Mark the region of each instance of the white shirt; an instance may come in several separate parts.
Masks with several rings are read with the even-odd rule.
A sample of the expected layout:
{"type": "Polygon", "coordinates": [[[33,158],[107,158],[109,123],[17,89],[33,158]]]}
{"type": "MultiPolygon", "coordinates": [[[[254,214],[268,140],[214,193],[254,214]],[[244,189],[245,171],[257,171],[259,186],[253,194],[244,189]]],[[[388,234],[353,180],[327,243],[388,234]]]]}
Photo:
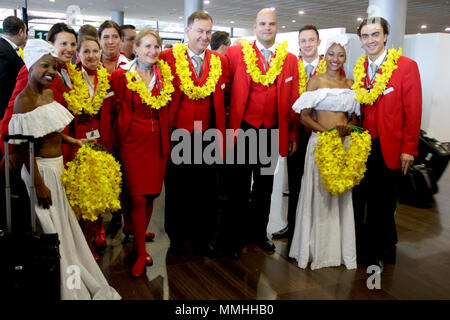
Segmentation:
{"type": "MultiPolygon", "coordinates": [[[[259,51],[262,53],[264,49],[266,50],[270,50],[272,53],[272,55],[275,54],[275,50],[276,44],[274,43],[271,47],[267,48],[263,45],[257,40],[255,40],[256,45],[259,51]]],[[[267,61],[268,64],[271,61],[267,61]]]]}
{"type": "Polygon", "coordinates": [[[195,54],[192,50],[190,50],[188,46],[188,54],[194,64],[194,66],[197,70],[197,67],[200,67],[196,65],[197,63],[196,61],[192,59],[193,56],[197,56],[201,58],[202,59],[202,63],[203,63],[205,55],[205,51],[204,51],[199,55],[195,54]]]}
{"type": "Polygon", "coordinates": [[[18,51],[19,47],[13,42],[4,36],[1,36],[1,38],[2,38],[10,44],[15,51],[18,56],[20,56],[18,51]]]}
{"type": "Polygon", "coordinates": [[[368,60],[368,68],[369,76],[371,79],[375,76],[372,73],[372,71],[370,66],[373,62],[374,63],[376,64],[378,68],[380,68],[387,54],[387,49],[385,49],[383,53],[374,61],[372,61],[369,57],[368,60]]]}
{"type": "Polygon", "coordinates": [[[302,61],[303,61],[305,69],[306,70],[307,65],[312,65],[313,67],[311,74],[315,74],[314,73],[319,63],[320,57],[318,56],[310,63],[309,63],[303,59],[302,61]]]}

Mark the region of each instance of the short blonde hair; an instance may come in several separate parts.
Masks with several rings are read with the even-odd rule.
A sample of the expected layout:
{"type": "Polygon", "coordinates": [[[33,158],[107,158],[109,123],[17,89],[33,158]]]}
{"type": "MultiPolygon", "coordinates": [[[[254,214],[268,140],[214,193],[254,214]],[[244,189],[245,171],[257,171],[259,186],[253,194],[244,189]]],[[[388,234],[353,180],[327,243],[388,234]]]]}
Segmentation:
{"type": "Polygon", "coordinates": [[[161,38],[158,33],[158,32],[152,29],[148,28],[144,29],[142,29],[137,35],[135,39],[135,42],[136,46],[139,46],[143,38],[148,35],[151,35],[155,37],[159,46],[162,47],[162,42],[161,38]]]}

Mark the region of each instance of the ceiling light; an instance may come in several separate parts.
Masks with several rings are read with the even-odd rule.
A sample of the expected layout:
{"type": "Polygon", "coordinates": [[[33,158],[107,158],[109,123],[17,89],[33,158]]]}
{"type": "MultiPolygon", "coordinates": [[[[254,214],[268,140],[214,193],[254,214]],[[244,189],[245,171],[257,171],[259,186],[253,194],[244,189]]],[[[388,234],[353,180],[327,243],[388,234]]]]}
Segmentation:
{"type": "Polygon", "coordinates": [[[446,27],[445,30],[446,32],[450,32],[450,27],[446,27]]]}
{"type": "Polygon", "coordinates": [[[177,17],[180,19],[183,19],[183,17],[181,16],[177,17]]]}
{"type": "Polygon", "coordinates": [[[209,0],[205,0],[204,3],[204,4],[208,4],[206,5],[210,4],[210,1],[209,0]]]}
{"type": "Polygon", "coordinates": [[[305,14],[304,13],[303,9],[302,11],[301,9],[298,13],[301,15],[305,14]]]}
{"type": "Polygon", "coordinates": [[[283,25],[282,27],[283,29],[287,27],[283,25]]]}
{"type": "Polygon", "coordinates": [[[427,25],[422,25],[421,27],[422,29],[426,29],[427,27],[427,25]]]}
{"type": "Polygon", "coordinates": [[[292,20],[293,23],[297,22],[295,21],[297,20],[292,20]]]}
{"type": "Polygon", "coordinates": [[[51,2],[55,2],[55,0],[48,0],[51,2]]]}
{"type": "Polygon", "coordinates": [[[204,12],[207,14],[208,14],[208,11],[205,10],[204,12]]]}
{"type": "Polygon", "coordinates": [[[270,9],[271,11],[275,11],[276,8],[272,7],[270,9]]]}
{"type": "Polygon", "coordinates": [[[230,21],[230,23],[234,24],[235,22],[234,21],[230,21]]]}
{"type": "Polygon", "coordinates": [[[363,18],[362,17],[358,17],[357,20],[357,21],[361,21],[359,22],[363,21],[363,18]]]}

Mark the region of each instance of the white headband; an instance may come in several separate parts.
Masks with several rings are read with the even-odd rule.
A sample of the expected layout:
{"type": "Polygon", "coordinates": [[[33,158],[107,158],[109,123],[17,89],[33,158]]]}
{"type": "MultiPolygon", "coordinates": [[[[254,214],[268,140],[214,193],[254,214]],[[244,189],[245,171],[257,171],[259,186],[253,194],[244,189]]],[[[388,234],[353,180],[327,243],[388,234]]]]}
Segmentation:
{"type": "Polygon", "coordinates": [[[349,39],[345,34],[334,34],[336,35],[331,35],[331,36],[327,38],[326,49],[325,53],[326,52],[327,52],[330,47],[334,44],[338,44],[342,46],[345,50],[347,53],[348,49],[349,39]]]}
{"type": "Polygon", "coordinates": [[[28,70],[30,70],[31,66],[34,64],[45,55],[49,54],[54,57],[58,57],[56,50],[50,43],[41,39],[29,39],[24,49],[24,58],[25,64],[28,70]]]}

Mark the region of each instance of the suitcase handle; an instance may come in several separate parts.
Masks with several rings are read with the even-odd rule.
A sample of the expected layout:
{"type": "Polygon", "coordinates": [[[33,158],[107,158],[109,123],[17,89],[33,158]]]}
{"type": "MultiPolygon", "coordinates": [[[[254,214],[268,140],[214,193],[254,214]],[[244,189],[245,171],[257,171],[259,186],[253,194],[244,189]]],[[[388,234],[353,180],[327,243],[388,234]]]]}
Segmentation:
{"type": "Polygon", "coordinates": [[[31,205],[30,206],[31,222],[31,226],[32,232],[36,232],[36,225],[35,202],[34,172],[34,145],[35,137],[27,135],[19,135],[4,135],[3,137],[5,148],[5,182],[6,204],[7,226],[7,231],[12,233],[11,214],[11,196],[10,185],[9,162],[9,154],[8,141],[13,140],[25,140],[29,142],[29,158],[30,170],[31,184],[29,187],[29,193],[31,205]]]}

